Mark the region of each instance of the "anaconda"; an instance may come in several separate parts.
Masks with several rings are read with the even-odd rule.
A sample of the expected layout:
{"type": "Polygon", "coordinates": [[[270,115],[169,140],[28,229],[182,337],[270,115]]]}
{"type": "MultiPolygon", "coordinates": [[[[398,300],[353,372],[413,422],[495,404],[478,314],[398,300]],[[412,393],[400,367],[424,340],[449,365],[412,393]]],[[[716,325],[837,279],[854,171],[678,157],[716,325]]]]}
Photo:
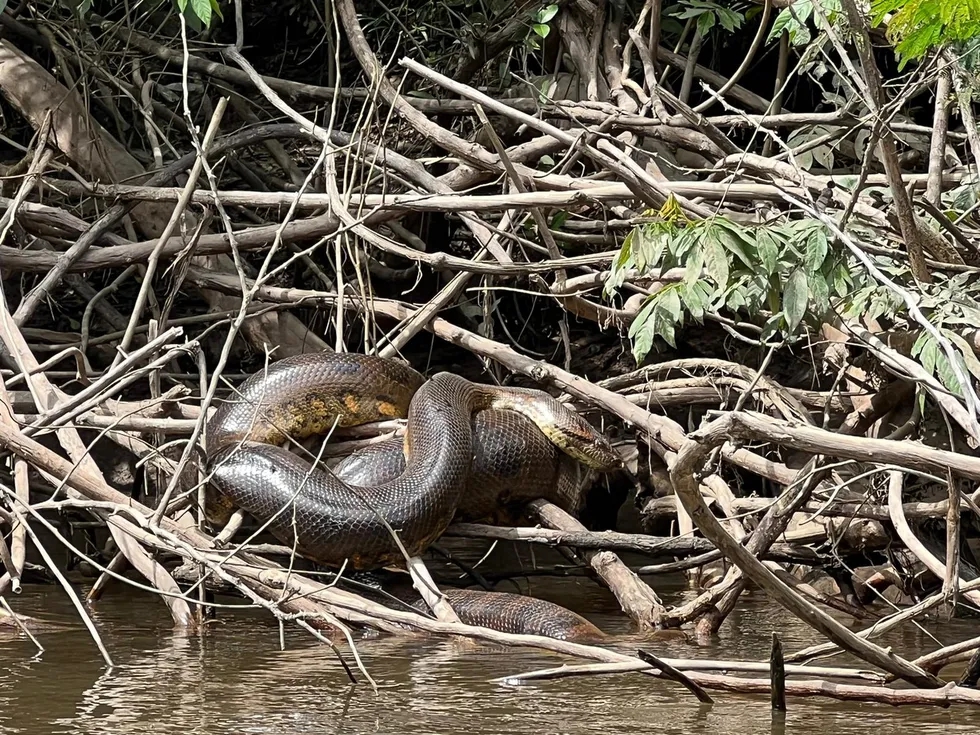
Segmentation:
{"type": "MultiPolygon", "coordinates": [[[[542,484],[541,463],[568,468],[578,462],[601,472],[621,467],[620,459],[603,436],[584,419],[541,390],[481,385],[451,373],[441,372],[428,379],[402,363],[373,356],[326,352],[283,358],[247,379],[238,389],[238,397],[221,404],[207,425],[207,444],[212,484],[232,503],[262,522],[278,539],[312,561],[333,568],[373,569],[403,561],[404,555],[392,536],[394,531],[409,555],[419,554],[444,532],[459,508],[472,476],[475,455],[486,449],[480,438],[499,436],[499,427],[519,425],[518,434],[535,437],[526,443],[506,444],[503,451],[484,453],[477,465],[479,471],[504,477],[527,476],[542,484]],[[408,416],[403,440],[404,465],[398,473],[359,488],[278,445],[283,442],[382,419],[408,416]],[[527,419],[522,426],[518,417],[502,418],[513,411],[527,419]],[[538,433],[531,434],[529,420],[538,433]]],[[[556,612],[534,607],[532,598],[495,592],[505,597],[487,598],[479,620],[490,614],[497,629],[518,630],[544,615],[557,619],[556,612]]]]}

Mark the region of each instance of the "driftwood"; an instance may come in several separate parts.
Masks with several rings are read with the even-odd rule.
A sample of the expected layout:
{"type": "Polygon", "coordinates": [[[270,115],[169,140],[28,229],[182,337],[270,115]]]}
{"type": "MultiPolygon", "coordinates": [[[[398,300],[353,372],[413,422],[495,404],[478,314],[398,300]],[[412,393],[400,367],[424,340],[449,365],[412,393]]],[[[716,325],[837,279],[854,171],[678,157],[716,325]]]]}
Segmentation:
{"type": "MultiPolygon", "coordinates": [[[[980,559],[974,557],[980,478],[979,330],[964,317],[935,326],[925,315],[944,305],[930,287],[957,274],[957,303],[973,300],[979,230],[970,211],[951,219],[945,194],[972,181],[972,169],[954,163],[980,154],[965,72],[947,53],[917,67],[908,90],[936,89],[932,128],[896,117],[906,101],[875,64],[868,28],[851,0],[841,6],[855,34],[859,69],[841,35],[828,25],[826,52],[853,81],[847,106],[826,114],[785,109],[791,44],[780,41],[773,99],[749,78],[783,0],[764,0],[744,57],[726,75],[706,64],[701,33],[667,44],[659,4],[562,3],[549,31],[558,75],[499,93],[492,70],[528,29],[519,12],[438,70],[411,54],[382,65],[380,39],[350,0],[336,1],[331,85],[269,74],[282,66],[253,47],[171,43],[135,24],[125,7],[50,30],[58,9],[9,8],[0,13],[0,92],[6,105],[0,179],[0,597],[4,615],[31,632],[3,593],[22,593],[38,564],[65,590],[107,666],[113,662],[85,605],[100,605],[110,584],[159,597],[178,629],[197,634],[208,616],[235,614],[208,597],[215,590],[234,595],[329,646],[349,679],[374,683],[357,650],[357,630],[465,637],[591,661],[509,676],[506,681],[632,673],[669,679],[709,704],[712,691],[768,693],[775,712],[804,696],[916,705],[979,704],[980,640],[945,641],[930,651],[896,651],[874,642],[884,632],[980,604],[980,559]],[[569,565],[512,570],[489,569],[434,546],[482,587],[529,575],[588,576],[608,591],[632,629],[629,650],[509,633],[463,624],[441,595],[425,556],[404,561],[432,614],[410,611],[356,594],[259,532],[241,512],[219,533],[204,523],[201,451],[206,418],[243,378],[271,359],[334,348],[407,360],[423,371],[451,370],[481,381],[533,385],[552,392],[611,435],[627,466],[618,476],[583,481],[580,518],[538,499],[515,526],[454,522],[443,536],[489,549],[498,544],[556,548],[569,565]],[[677,321],[674,344],[658,341],[639,363],[629,353],[657,295],[720,279],[718,259],[665,262],[641,229],[674,216],[764,228],[806,217],[825,226],[826,248],[886,290],[901,307],[850,316],[845,285],[825,297],[833,306],[778,343],[767,328],[782,328],[772,300],[761,310],[705,303],[696,327],[677,321]],[[774,630],[770,657],[748,662],[665,657],[652,648],[659,635],[715,636],[751,585],[796,616],[825,642],[785,654],[774,630]],[[101,575],[82,600],[39,531],[101,575]],[[95,554],[51,520],[61,513],[89,525],[105,549],[95,554]],[[663,594],[660,575],[681,573],[700,588],[683,604],[663,594]],[[801,664],[840,651],[859,657],[869,669],[801,664]],[[967,662],[958,683],[940,678],[947,665],[967,662]],[[180,70],[180,94],[155,80],[180,70]],[[863,622],[859,633],[840,623],[831,610],[863,622]],[[618,527],[634,511],[641,530],[618,527]],[[948,125],[954,107],[966,131],[948,125]],[[898,610],[877,603],[887,590],[898,610]],[[820,125],[817,138],[793,134],[820,125]]],[[[404,419],[335,431],[320,455],[327,467],[358,448],[405,434],[404,419]]]]}

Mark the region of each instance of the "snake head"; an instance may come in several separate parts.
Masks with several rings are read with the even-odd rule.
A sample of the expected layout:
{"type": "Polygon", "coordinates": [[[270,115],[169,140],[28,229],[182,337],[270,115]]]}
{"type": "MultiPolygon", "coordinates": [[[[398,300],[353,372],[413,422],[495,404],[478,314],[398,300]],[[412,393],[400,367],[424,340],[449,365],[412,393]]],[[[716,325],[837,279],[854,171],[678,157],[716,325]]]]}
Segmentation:
{"type": "Polygon", "coordinates": [[[591,432],[593,436],[580,438],[571,446],[565,448],[566,452],[588,466],[600,472],[609,472],[620,469],[624,466],[621,458],[605,437],[596,433],[591,432]]]}
{"type": "Polygon", "coordinates": [[[549,440],[569,456],[598,471],[609,472],[623,467],[622,459],[609,442],[594,426],[578,413],[548,394],[538,389],[511,387],[495,387],[491,389],[484,388],[492,398],[484,407],[517,411],[533,421],[549,440]]]}
{"type": "Polygon", "coordinates": [[[584,464],[600,472],[610,472],[623,467],[623,461],[607,439],[583,418],[569,411],[571,420],[561,421],[556,427],[558,435],[550,435],[551,440],[566,453],[584,464]]]}

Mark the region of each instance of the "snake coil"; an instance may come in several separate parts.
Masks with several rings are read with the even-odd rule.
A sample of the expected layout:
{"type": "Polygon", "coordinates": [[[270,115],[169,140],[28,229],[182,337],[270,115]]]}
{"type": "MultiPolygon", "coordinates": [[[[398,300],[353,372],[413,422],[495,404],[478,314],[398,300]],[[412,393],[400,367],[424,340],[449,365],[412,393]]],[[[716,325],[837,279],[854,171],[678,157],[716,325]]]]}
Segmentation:
{"type": "MultiPolygon", "coordinates": [[[[209,515],[219,518],[222,504],[241,508],[266,525],[278,539],[312,561],[334,568],[374,569],[404,560],[392,534],[393,530],[410,555],[419,554],[444,532],[461,507],[468,506],[467,488],[487,489],[496,477],[496,491],[509,484],[514,499],[522,496],[513,487],[523,485],[531,498],[565,487],[580,463],[599,471],[615,470],[622,463],[606,440],[585,420],[541,390],[481,385],[451,373],[438,373],[428,380],[404,364],[374,356],[327,352],[286,357],[247,379],[238,389],[239,396],[221,404],[207,425],[207,448],[212,484],[221,497],[209,496],[209,515]],[[280,445],[285,442],[382,419],[408,417],[404,437],[354,454],[335,474],[316,467],[280,445]]],[[[455,607],[473,604],[472,619],[499,623],[497,629],[531,628],[556,637],[577,626],[591,635],[595,626],[561,607],[517,595],[454,590],[449,600],[455,607]],[[521,600],[520,620],[506,614],[509,597],[521,600]],[[558,621],[565,612],[575,619],[558,621]]],[[[484,495],[476,499],[481,513],[494,503],[484,495]]]]}

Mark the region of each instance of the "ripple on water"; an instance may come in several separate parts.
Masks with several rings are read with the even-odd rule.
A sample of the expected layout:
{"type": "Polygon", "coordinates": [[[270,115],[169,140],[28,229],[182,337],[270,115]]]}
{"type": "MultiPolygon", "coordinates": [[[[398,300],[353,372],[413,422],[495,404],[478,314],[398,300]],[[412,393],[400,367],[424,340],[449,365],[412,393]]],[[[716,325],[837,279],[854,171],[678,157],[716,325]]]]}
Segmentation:
{"type": "MultiPolygon", "coordinates": [[[[489,733],[663,733],[730,735],[769,733],[866,735],[870,727],[918,734],[975,732],[976,713],[969,709],[896,708],[819,700],[791,700],[784,728],[772,727],[767,698],[717,693],[714,707],[700,706],[677,685],[638,675],[578,678],[511,686],[491,682],[496,677],[559,664],[568,660],[538,651],[420,638],[363,640],[358,648],[380,691],[376,697],[366,685],[350,687],[332,652],[296,631],[286,631],[286,650],[279,650],[278,626],[261,613],[224,614],[208,635],[200,638],[172,634],[163,606],[148,597],[116,592],[100,603],[95,619],[118,666],[106,674],[93,644],[62,593],[54,588],[31,588],[17,598],[18,610],[70,624],[68,630],[41,634],[46,653],[34,661],[32,645],[22,639],[7,639],[0,653],[0,733],[71,733],[75,735],[121,735],[125,733],[228,735],[246,733],[292,735],[309,733],[476,734],[489,733]]],[[[644,646],[665,656],[712,658],[765,658],[772,630],[779,630],[786,650],[792,651],[816,640],[812,633],[759,593],[748,595],[713,645],[699,649],[676,641],[648,643],[644,646]]],[[[536,592],[576,608],[609,628],[620,622],[613,599],[579,579],[536,583],[536,592]]],[[[903,634],[891,642],[907,655],[936,646],[922,633],[903,634]]],[[[973,626],[963,621],[931,630],[944,643],[974,635],[973,626]]],[[[682,593],[665,587],[665,595],[682,593]]],[[[636,645],[625,641],[623,651],[636,645]]]]}

